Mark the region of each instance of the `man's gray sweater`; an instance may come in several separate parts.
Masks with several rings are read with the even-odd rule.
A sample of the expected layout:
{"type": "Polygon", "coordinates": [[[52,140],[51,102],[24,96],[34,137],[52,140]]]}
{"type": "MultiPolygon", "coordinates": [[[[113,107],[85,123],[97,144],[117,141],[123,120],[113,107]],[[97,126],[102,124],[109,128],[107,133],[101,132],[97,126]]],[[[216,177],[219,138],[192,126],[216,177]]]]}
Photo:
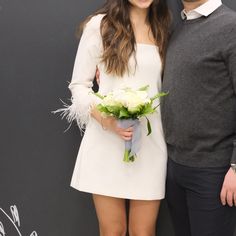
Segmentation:
{"type": "Polygon", "coordinates": [[[176,28],[171,37],[168,47],[163,82],[163,91],[168,91],[169,95],[163,98],[161,102],[161,107],[163,126],[168,148],[169,157],[176,162],[184,165],[196,167],[217,167],[229,165],[231,163],[236,163],[236,13],[224,5],[222,5],[209,16],[192,20],[184,21],[176,28]]]}

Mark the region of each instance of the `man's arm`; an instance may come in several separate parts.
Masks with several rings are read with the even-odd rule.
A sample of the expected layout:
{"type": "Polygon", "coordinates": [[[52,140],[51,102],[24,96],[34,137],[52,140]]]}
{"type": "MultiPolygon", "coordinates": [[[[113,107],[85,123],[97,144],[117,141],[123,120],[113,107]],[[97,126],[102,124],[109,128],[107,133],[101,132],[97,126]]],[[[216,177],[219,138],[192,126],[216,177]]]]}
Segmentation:
{"type": "MultiPolygon", "coordinates": [[[[230,206],[236,206],[236,173],[235,169],[236,161],[236,138],[233,142],[233,153],[231,159],[231,163],[230,161],[231,166],[225,177],[220,196],[222,204],[224,205],[228,204],[230,206]]],[[[226,35],[228,43],[226,44],[227,49],[225,57],[225,62],[228,68],[229,74],[232,81],[234,92],[236,97],[236,24],[234,24],[228,34],[229,35],[226,35]]]]}

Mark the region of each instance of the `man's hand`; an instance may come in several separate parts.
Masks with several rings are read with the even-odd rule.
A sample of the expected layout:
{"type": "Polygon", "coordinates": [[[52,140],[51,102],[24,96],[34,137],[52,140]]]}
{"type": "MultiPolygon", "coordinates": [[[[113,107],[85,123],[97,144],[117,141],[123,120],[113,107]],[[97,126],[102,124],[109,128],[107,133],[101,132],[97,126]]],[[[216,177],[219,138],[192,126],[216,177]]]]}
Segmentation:
{"type": "Polygon", "coordinates": [[[223,205],[225,205],[227,204],[232,207],[232,206],[236,206],[236,173],[230,168],[225,177],[223,185],[220,196],[221,197],[221,201],[223,205]]]}

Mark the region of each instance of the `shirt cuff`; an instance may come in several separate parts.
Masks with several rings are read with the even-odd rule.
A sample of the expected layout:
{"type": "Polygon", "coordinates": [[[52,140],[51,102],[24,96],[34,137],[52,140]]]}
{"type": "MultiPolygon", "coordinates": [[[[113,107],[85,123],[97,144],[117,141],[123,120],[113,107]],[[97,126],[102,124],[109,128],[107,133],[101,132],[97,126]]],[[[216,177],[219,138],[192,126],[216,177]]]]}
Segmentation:
{"type": "Polygon", "coordinates": [[[231,164],[236,164],[236,140],[234,140],[233,143],[233,151],[231,159],[231,164]]]}

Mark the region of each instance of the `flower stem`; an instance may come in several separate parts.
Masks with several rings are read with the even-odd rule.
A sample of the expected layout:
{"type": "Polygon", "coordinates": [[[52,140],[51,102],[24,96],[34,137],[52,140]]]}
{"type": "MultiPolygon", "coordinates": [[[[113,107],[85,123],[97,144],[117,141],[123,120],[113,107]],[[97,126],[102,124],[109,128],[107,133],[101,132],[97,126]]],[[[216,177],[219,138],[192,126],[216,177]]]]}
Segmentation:
{"type": "Polygon", "coordinates": [[[129,157],[130,151],[129,150],[125,150],[124,155],[123,161],[125,162],[129,162],[129,157]]]}

